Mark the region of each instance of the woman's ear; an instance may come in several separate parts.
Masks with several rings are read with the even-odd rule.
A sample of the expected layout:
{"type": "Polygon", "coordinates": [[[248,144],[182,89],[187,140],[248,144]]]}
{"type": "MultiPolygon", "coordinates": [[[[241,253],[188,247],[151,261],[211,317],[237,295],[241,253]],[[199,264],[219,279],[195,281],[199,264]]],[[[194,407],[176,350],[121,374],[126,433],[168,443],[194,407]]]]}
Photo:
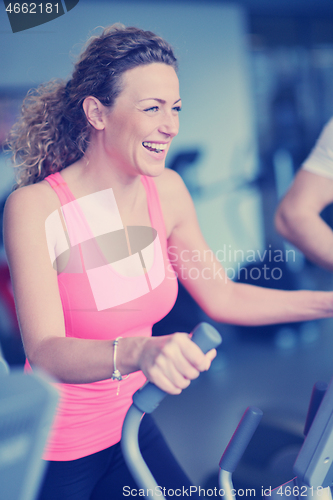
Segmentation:
{"type": "Polygon", "coordinates": [[[98,99],[92,96],[88,96],[83,102],[83,109],[88,120],[91,125],[97,130],[102,130],[105,128],[104,119],[105,112],[104,107],[98,99]]]}

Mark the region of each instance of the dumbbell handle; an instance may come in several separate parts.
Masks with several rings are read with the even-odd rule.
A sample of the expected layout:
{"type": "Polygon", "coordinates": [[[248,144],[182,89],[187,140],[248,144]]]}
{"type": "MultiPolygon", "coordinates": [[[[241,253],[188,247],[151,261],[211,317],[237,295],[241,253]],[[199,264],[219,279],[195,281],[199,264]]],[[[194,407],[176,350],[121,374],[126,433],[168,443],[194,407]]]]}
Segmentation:
{"type": "MultiPolygon", "coordinates": [[[[152,382],[147,382],[144,386],[137,391],[133,396],[133,404],[140,410],[145,413],[151,413],[159,404],[163,400],[167,393],[156,386],[152,382]]],[[[222,338],[216,329],[207,323],[202,322],[192,331],[192,341],[205,353],[216,347],[222,342],[222,338]]]]}

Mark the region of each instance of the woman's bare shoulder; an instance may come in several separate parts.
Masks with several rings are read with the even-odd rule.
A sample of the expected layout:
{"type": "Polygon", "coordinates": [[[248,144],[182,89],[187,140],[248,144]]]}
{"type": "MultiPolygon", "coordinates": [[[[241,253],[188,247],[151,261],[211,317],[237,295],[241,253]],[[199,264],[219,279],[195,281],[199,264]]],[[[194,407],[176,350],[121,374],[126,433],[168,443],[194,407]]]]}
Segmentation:
{"type": "Polygon", "coordinates": [[[4,238],[6,250],[9,253],[19,245],[25,246],[31,238],[42,241],[45,233],[45,225],[47,218],[61,206],[57,196],[46,180],[35,184],[22,187],[12,192],[6,200],[3,219],[4,223],[4,238]]]}
{"type": "Polygon", "coordinates": [[[41,182],[19,188],[12,192],[7,198],[5,208],[5,214],[9,215],[19,210],[23,218],[25,214],[39,213],[48,216],[52,211],[56,210],[59,204],[59,200],[47,181],[41,181],[41,182]]]}
{"type": "Polygon", "coordinates": [[[161,175],[154,180],[156,184],[161,204],[168,237],[172,234],[174,228],[178,226],[182,221],[185,218],[191,217],[194,213],[193,203],[190,195],[182,179],[178,173],[170,169],[165,169],[161,175]]]}
{"type": "Polygon", "coordinates": [[[181,196],[187,193],[187,189],[180,175],[176,172],[168,168],[165,168],[162,174],[154,178],[160,197],[165,197],[171,199],[181,196]]]}

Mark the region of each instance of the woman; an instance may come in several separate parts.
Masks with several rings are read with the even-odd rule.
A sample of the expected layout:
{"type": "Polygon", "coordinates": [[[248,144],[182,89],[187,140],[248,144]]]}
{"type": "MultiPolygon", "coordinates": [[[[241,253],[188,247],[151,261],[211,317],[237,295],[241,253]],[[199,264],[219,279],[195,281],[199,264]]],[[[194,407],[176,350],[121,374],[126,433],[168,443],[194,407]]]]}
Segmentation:
{"type": "MultiPolygon", "coordinates": [[[[191,199],[182,181],[175,172],[164,169],[166,155],[179,126],[178,115],[181,107],[175,57],[169,45],[151,32],[113,25],[91,41],[77,63],[71,79],[66,83],[52,83],[42,88],[26,104],[21,120],[12,133],[11,142],[15,161],[22,163],[18,186],[8,199],[5,214],[5,241],[22,335],[28,364],[44,368],[60,381],[61,401],[44,458],[51,461],[40,498],[101,499],[123,497],[122,486],[133,484],[120,456],[119,443],[122,422],[133,393],[147,378],[169,393],[177,394],[210,365],[216,351],[204,355],[184,333],[151,338],[151,326],[167,314],[175,302],[177,291],[177,275],[205,312],[216,321],[252,325],[305,320],[332,316],[333,294],[326,292],[268,290],[228,281],[217,259],[205,258],[209,250],[200,231],[191,199]],[[173,248],[172,266],[168,258],[167,245],[173,248]]],[[[150,421],[144,429],[143,446],[158,483],[173,488],[187,485],[150,421]],[[163,456],[166,478],[154,469],[160,462],[153,453],[163,456]]]]}

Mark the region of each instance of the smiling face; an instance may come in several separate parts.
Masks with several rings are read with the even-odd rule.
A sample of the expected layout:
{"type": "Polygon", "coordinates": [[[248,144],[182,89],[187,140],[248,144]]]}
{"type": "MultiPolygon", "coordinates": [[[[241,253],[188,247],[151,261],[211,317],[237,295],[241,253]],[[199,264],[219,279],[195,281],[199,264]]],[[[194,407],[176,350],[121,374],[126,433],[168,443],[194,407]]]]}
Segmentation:
{"type": "Polygon", "coordinates": [[[166,155],[169,149],[172,139],[177,135],[179,127],[179,112],[181,108],[181,102],[179,94],[179,82],[175,71],[171,66],[161,63],[154,63],[147,65],[143,65],[127,71],[123,74],[123,89],[111,110],[106,113],[103,143],[108,156],[112,161],[112,165],[131,175],[144,175],[155,176],[160,174],[164,168],[166,155]]]}

